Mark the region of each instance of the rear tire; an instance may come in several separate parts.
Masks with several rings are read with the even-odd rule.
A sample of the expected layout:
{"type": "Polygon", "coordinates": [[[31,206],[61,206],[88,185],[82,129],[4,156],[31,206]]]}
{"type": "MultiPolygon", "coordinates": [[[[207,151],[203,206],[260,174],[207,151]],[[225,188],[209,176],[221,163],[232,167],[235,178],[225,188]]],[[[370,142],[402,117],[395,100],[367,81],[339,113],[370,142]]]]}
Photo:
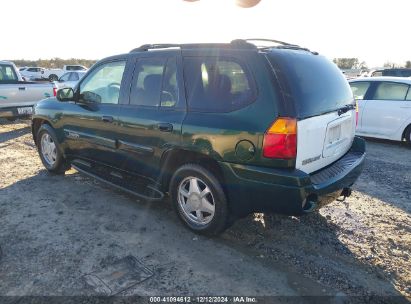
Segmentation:
{"type": "Polygon", "coordinates": [[[173,206],[179,218],[188,228],[197,233],[207,235],[217,235],[224,231],[227,227],[229,222],[228,217],[228,206],[225,194],[219,180],[210,172],[201,166],[194,164],[187,164],[180,167],[174,174],[171,180],[169,193],[170,193],[173,206]]]}
{"type": "Polygon", "coordinates": [[[63,155],[61,148],[58,143],[58,141],[54,129],[50,126],[44,123],[39,129],[37,133],[36,139],[36,143],[39,155],[42,162],[45,168],[50,172],[56,174],[62,174],[69,169],[69,166],[63,155]]]}

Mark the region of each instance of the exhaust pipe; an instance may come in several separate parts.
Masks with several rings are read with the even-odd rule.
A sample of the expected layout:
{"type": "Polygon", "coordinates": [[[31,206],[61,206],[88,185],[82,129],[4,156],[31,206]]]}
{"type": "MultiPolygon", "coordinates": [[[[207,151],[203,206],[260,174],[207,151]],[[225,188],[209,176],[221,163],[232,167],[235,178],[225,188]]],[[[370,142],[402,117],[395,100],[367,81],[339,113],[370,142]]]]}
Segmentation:
{"type": "Polygon", "coordinates": [[[318,206],[318,199],[317,195],[313,194],[310,194],[304,201],[303,203],[302,210],[303,213],[310,213],[316,210],[318,206]]]}
{"type": "Polygon", "coordinates": [[[344,202],[346,198],[351,196],[352,192],[352,189],[350,188],[343,188],[342,193],[341,191],[340,197],[341,197],[343,198],[338,198],[337,201],[344,202]]]}

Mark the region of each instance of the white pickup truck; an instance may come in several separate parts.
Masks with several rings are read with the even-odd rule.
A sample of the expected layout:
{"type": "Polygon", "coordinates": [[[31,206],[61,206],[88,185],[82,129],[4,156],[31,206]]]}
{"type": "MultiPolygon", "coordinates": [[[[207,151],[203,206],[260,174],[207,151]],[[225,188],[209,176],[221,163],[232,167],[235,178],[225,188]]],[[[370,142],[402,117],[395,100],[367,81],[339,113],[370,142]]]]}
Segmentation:
{"type": "Polygon", "coordinates": [[[56,86],[52,83],[42,83],[24,82],[16,67],[12,62],[4,61],[0,61],[0,118],[3,117],[11,120],[18,117],[30,116],[32,113],[32,107],[40,100],[56,95],[56,86]]]}

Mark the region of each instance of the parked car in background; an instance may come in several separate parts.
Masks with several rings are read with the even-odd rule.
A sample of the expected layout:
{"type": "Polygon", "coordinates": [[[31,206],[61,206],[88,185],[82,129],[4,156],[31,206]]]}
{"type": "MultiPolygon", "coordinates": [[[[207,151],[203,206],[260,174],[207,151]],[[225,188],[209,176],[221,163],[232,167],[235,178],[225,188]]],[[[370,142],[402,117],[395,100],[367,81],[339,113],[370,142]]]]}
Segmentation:
{"type": "Polygon", "coordinates": [[[56,81],[64,74],[69,71],[87,71],[87,68],[81,65],[66,65],[61,69],[48,69],[40,67],[25,67],[20,69],[20,72],[22,76],[29,80],[43,80],[56,81]]]}
{"type": "Polygon", "coordinates": [[[369,76],[372,77],[386,76],[399,77],[410,77],[411,75],[411,69],[407,68],[390,68],[386,69],[382,69],[373,71],[370,72],[369,76]]]}
{"type": "Polygon", "coordinates": [[[411,145],[411,79],[407,78],[393,77],[374,77],[370,78],[360,78],[349,82],[355,98],[358,102],[359,112],[358,123],[356,133],[360,135],[385,139],[401,141],[404,140],[411,145]]]}
{"type": "Polygon", "coordinates": [[[53,96],[56,94],[56,89],[54,85],[50,83],[43,83],[24,82],[16,67],[12,62],[4,61],[0,61],[0,117],[11,119],[18,117],[28,116],[32,114],[32,108],[39,100],[53,96]]]}
{"type": "Polygon", "coordinates": [[[257,211],[267,211],[295,214],[309,213],[341,196],[349,196],[351,187],[361,172],[365,156],[365,141],[355,135],[356,116],[354,100],[349,85],[337,66],[323,56],[304,48],[277,41],[271,41],[272,46],[260,48],[246,40],[236,40],[228,44],[144,45],[128,53],[107,58],[97,63],[75,87],[58,90],[57,97],[36,104],[32,122],[33,135],[43,164],[50,172],[63,173],[71,166],[86,174],[107,182],[146,200],[159,201],[169,194],[177,214],[184,224],[197,233],[212,234],[220,233],[231,223],[233,218],[257,211]]]}
{"type": "Polygon", "coordinates": [[[19,72],[26,80],[30,81],[30,80],[34,81],[35,80],[39,80],[44,79],[44,74],[46,69],[41,67],[24,67],[26,68],[21,68],[19,72]]]}
{"type": "Polygon", "coordinates": [[[56,81],[67,72],[70,71],[87,71],[87,68],[81,65],[64,65],[63,69],[55,69],[45,70],[45,71],[42,78],[47,79],[50,81],[56,81]]]}
{"type": "Polygon", "coordinates": [[[73,72],[68,72],[64,74],[60,77],[58,81],[55,82],[56,85],[58,89],[69,87],[69,88],[73,88],[78,82],[86,73],[86,71],[71,71],[73,72]]]}

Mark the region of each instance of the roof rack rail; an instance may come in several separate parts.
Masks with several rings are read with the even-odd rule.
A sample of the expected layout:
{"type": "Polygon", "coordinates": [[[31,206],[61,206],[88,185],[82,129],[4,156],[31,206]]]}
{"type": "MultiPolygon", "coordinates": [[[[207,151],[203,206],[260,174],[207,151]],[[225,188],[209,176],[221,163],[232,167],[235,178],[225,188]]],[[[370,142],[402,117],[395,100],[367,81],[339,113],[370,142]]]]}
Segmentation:
{"type": "MultiPolygon", "coordinates": [[[[258,49],[262,50],[266,49],[275,48],[289,49],[310,51],[309,49],[301,47],[298,45],[285,42],[277,40],[258,38],[252,38],[248,39],[237,39],[233,40],[229,43],[201,43],[179,44],[168,43],[164,44],[145,44],[130,51],[130,53],[137,52],[142,52],[154,49],[178,48],[183,49],[203,48],[212,47],[223,47],[221,46],[229,47],[231,46],[240,48],[249,49],[258,49]],[[254,41],[267,42],[279,44],[275,46],[260,46],[252,42],[254,41]]],[[[312,52],[314,54],[319,54],[315,52],[312,52]]]]}
{"type": "Polygon", "coordinates": [[[275,43],[280,45],[278,46],[255,46],[259,49],[268,49],[274,47],[280,49],[287,49],[298,50],[302,50],[310,52],[315,55],[318,55],[318,52],[312,51],[307,48],[302,47],[298,45],[285,42],[277,40],[268,39],[256,38],[250,38],[248,39],[244,39],[243,41],[247,43],[251,43],[248,41],[255,41],[270,42],[275,43]]]}
{"type": "Polygon", "coordinates": [[[270,42],[283,45],[288,45],[297,46],[297,45],[281,41],[277,40],[270,39],[258,38],[247,38],[249,39],[244,39],[245,42],[254,41],[270,42]]]}
{"type": "Polygon", "coordinates": [[[157,49],[168,48],[177,47],[181,47],[181,45],[179,44],[145,44],[138,47],[136,48],[130,51],[130,52],[134,52],[147,51],[151,49],[157,49]]]}

